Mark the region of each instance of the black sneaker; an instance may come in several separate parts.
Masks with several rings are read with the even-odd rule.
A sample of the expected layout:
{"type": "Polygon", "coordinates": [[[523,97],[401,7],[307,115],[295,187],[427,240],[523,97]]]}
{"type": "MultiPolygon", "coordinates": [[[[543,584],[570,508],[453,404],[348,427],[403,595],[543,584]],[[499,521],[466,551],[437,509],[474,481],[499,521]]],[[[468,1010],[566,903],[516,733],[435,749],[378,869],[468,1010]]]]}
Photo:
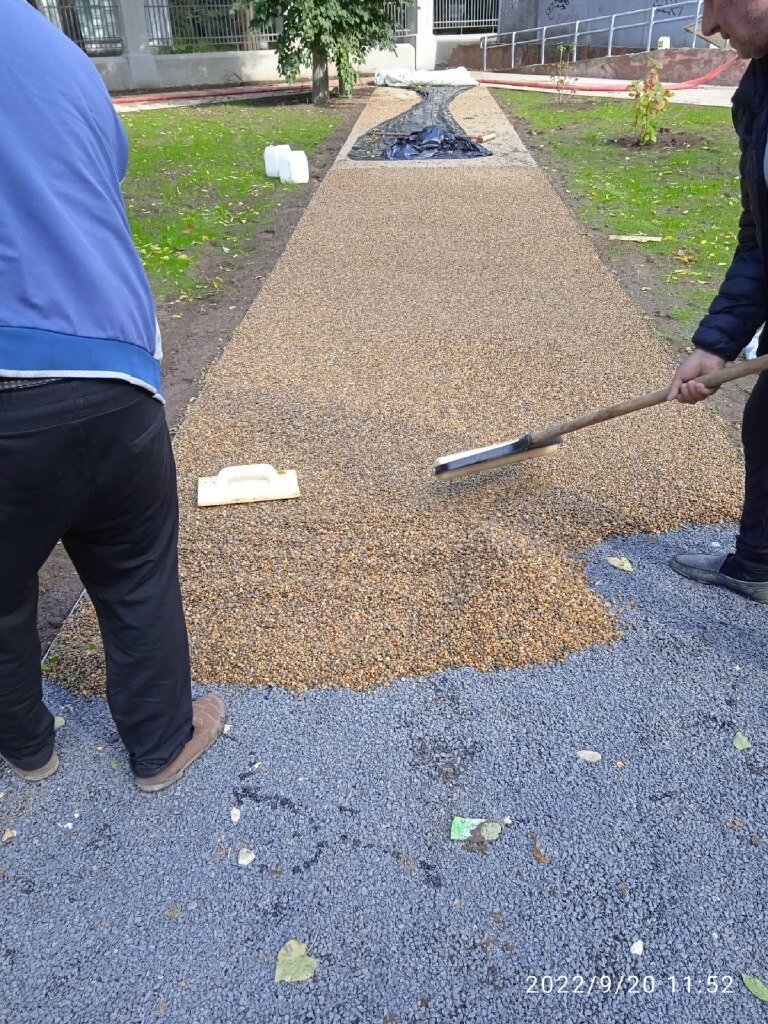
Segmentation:
{"type": "Polygon", "coordinates": [[[682,576],[695,581],[722,587],[756,602],[768,604],[768,580],[757,582],[739,579],[726,573],[728,566],[724,565],[730,556],[695,554],[681,554],[673,557],[670,561],[671,568],[682,576]]]}

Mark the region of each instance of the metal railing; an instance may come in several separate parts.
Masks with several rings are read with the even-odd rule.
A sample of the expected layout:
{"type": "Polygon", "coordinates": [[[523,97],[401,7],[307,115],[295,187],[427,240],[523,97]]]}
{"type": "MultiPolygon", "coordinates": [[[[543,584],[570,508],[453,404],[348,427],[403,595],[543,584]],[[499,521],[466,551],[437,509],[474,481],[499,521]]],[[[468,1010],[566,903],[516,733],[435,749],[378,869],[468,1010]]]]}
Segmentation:
{"type": "Polygon", "coordinates": [[[615,50],[640,52],[655,49],[659,38],[670,32],[670,26],[682,27],[691,33],[690,49],[699,46],[698,34],[704,0],[684,0],[671,5],[649,7],[592,18],[519,30],[501,35],[487,35],[480,41],[483,52],[483,69],[487,70],[488,50],[499,47],[510,49],[510,67],[515,68],[518,49],[535,50],[538,60],[524,60],[526,64],[545,63],[558,60],[560,54],[567,53],[567,59],[574,62],[579,59],[579,50],[594,47],[604,51],[604,56],[612,56],[615,50]]]}
{"type": "Polygon", "coordinates": [[[400,39],[411,36],[415,34],[415,25],[416,3],[405,0],[391,0],[387,4],[387,12],[393,23],[394,27],[394,35],[395,39],[400,39]]]}
{"type": "Polygon", "coordinates": [[[151,48],[155,53],[177,54],[203,52],[270,49],[280,31],[279,19],[261,28],[251,26],[252,15],[250,8],[234,9],[231,0],[145,0],[144,6],[151,48]]]}
{"type": "Polygon", "coordinates": [[[38,0],[38,9],[51,21],[88,54],[93,57],[121,55],[123,51],[123,39],[117,0],[38,0]]]}
{"type": "MultiPolygon", "coordinates": [[[[234,9],[232,0],[145,0],[144,5],[151,49],[155,52],[175,54],[197,52],[268,49],[272,47],[281,29],[279,17],[262,28],[252,26],[250,8],[234,9]]],[[[414,34],[413,17],[416,5],[406,0],[392,0],[386,5],[393,22],[395,39],[414,34]]],[[[46,0],[51,4],[57,0],[46,0]]]]}
{"type": "Polygon", "coordinates": [[[434,0],[434,32],[438,34],[488,33],[498,29],[499,19],[499,0],[434,0]]]}

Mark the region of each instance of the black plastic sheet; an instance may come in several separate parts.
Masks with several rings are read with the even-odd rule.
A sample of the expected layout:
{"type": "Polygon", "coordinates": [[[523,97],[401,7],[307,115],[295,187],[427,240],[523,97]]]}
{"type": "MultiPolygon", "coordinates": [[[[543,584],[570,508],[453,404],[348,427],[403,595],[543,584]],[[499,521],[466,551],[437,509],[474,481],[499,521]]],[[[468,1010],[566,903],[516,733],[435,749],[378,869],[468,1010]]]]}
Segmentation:
{"type": "Polygon", "coordinates": [[[451,159],[492,155],[490,151],[469,139],[449,110],[449,104],[470,86],[431,86],[415,88],[421,97],[421,101],[406,111],[378,125],[358,138],[348,154],[351,160],[383,160],[392,159],[386,154],[404,140],[413,145],[411,137],[420,134],[426,129],[439,130],[462,141],[453,144],[455,149],[444,144],[440,151],[436,152],[434,142],[430,147],[394,159],[419,160],[430,159],[451,159]],[[463,147],[468,143],[474,150],[470,153],[463,147]]]}
{"type": "Polygon", "coordinates": [[[432,125],[398,139],[383,152],[384,160],[423,160],[435,158],[444,159],[454,159],[471,158],[488,155],[488,151],[467,136],[457,134],[437,125],[432,125]]]}

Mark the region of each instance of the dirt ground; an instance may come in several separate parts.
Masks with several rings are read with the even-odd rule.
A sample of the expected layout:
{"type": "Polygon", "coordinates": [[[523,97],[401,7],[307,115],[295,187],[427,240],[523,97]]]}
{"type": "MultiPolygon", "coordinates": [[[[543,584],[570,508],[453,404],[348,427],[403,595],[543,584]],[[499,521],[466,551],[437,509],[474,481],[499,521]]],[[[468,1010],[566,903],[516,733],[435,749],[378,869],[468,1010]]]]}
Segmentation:
{"type": "MultiPolygon", "coordinates": [[[[343,115],[342,120],[328,139],[318,147],[312,158],[310,187],[286,191],[282,203],[272,214],[267,225],[256,232],[249,246],[245,247],[231,288],[214,302],[169,302],[158,305],[158,317],[163,335],[166,408],[172,434],[178,428],[188,405],[198,394],[205,370],[219,355],[248,310],[283,251],[305,209],[345,141],[370,94],[371,89],[358,89],[351,100],[333,102],[333,111],[343,115]]],[[[62,546],[58,545],[40,572],[40,595],[38,622],[42,652],[46,651],[81,593],[82,585],[62,546]]]]}

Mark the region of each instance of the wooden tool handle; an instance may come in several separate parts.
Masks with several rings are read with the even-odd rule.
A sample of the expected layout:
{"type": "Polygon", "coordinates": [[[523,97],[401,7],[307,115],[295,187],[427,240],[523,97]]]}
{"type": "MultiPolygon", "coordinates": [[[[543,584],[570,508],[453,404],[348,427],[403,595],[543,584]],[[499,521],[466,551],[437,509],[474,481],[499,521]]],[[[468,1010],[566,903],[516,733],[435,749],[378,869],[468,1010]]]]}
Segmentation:
{"type": "MultiPolygon", "coordinates": [[[[667,400],[670,388],[649,394],[564,422],[531,435],[532,446],[536,447],[548,441],[590,426],[662,404],[667,400]]],[[[698,382],[709,388],[715,388],[732,381],[768,370],[768,354],[758,358],[732,364],[718,371],[697,378],[698,382]]]]}

